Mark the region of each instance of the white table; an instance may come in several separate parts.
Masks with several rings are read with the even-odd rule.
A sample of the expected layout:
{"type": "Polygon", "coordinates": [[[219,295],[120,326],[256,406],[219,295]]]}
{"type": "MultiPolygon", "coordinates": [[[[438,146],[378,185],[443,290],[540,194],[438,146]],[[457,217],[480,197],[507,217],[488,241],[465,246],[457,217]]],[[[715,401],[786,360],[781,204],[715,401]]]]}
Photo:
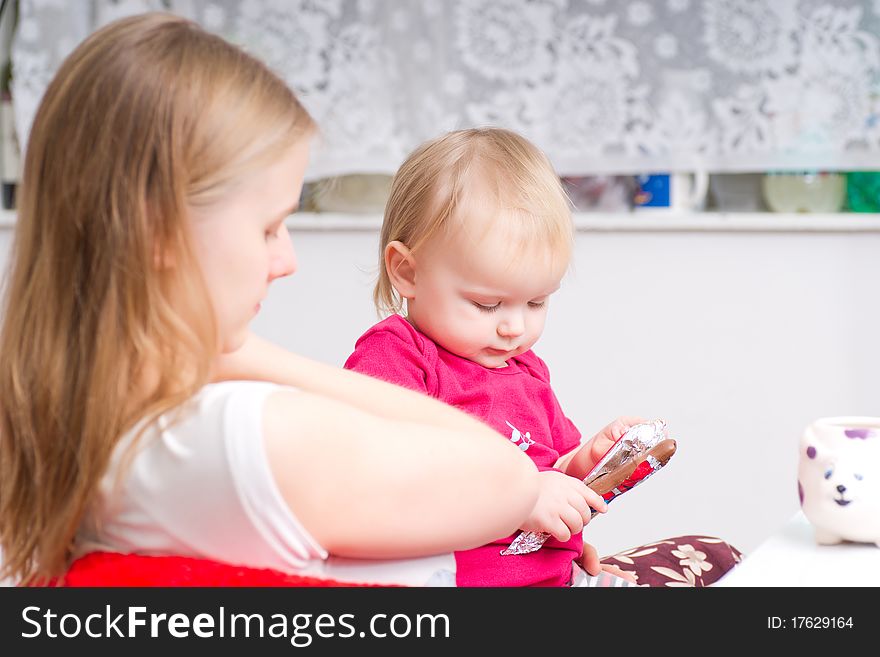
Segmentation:
{"type": "Polygon", "coordinates": [[[849,543],[834,545],[819,545],[815,542],[812,527],[800,511],[785,524],[781,531],[767,540],[751,553],[744,556],[743,562],[713,586],[738,587],[760,586],[789,587],[816,586],[835,587],[880,586],[880,548],[873,544],[849,543]]]}

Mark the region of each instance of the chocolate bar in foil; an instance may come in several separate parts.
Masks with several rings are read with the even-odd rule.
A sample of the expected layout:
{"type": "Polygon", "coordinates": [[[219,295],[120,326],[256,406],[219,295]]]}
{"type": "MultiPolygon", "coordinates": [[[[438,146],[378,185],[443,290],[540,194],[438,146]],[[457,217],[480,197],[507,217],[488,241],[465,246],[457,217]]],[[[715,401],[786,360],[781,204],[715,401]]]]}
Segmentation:
{"type": "MultiPolygon", "coordinates": [[[[639,484],[664,466],[675,452],[676,442],[668,436],[666,421],[658,419],[653,421],[635,425],[629,428],[609,449],[583,480],[591,489],[600,494],[607,503],[639,484]]],[[[508,547],[501,551],[502,555],[528,554],[539,549],[551,535],[544,532],[525,531],[520,533],[508,547]]],[[[593,510],[591,516],[595,516],[597,512],[593,510]]]]}

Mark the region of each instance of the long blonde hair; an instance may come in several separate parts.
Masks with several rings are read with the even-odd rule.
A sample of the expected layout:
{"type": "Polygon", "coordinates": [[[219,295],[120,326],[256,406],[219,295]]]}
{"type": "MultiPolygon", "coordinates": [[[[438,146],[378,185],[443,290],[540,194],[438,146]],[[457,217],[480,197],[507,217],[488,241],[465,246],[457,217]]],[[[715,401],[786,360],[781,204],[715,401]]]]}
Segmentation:
{"type": "Polygon", "coordinates": [[[521,135],[502,128],[482,127],[450,132],[421,145],[407,158],[395,174],[386,207],[380,236],[379,273],[373,296],[379,315],[403,312],[403,302],[393,286],[385,266],[385,248],[391,241],[400,241],[414,253],[439,231],[452,227],[454,220],[464,221],[475,186],[489,192],[489,201],[496,216],[516,224],[516,233],[521,244],[534,244],[536,240],[548,245],[559,260],[568,263],[571,254],[573,235],[570,202],[553,167],[542,151],[521,135]]]}
{"type": "Polygon", "coordinates": [[[64,572],[77,529],[119,439],[137,424],[181,404],[207,382],[211,360],[219,348],[213,310],[190,244],[187,208],[216,203],[245,174],[270,164],[315,128],[312,120],[283,81],[253,57],[185,19],[157,12],[120,20],[94,33],[65,60],[47,90],[36,115],[27,148],[13,251],[6,283],[0,352],[0,538],[5,574],[26,583],[43,582],[64,572]],[[179,312],[180,297],[187,301],[186,317],[179,312]]]}

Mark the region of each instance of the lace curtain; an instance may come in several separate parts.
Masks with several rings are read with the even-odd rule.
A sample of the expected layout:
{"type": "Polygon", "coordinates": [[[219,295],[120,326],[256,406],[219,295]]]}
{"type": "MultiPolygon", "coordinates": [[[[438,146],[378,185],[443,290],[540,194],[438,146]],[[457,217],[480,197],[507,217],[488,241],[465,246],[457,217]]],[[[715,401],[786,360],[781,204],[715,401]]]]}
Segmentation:
{"type": "Polygon", "coordinates": [[[416,144],[449,129],[486,124],[504,125],[525,134],[546,151],[562,176],[700,169],[718,172],[756,171],[774,169],[878,169],[880,161],[880,0],[75,0],[20,0],[18,29],[13,42],[13,94],[20,142],[25,143],[34,111],[45,88],[63,57],[95,28],[119,16],[150,10],[169,10],[194,19],[267,61],[299,94],[323,130],[308,173],[309,179],[352,173],[392,173],[416,144]]]}

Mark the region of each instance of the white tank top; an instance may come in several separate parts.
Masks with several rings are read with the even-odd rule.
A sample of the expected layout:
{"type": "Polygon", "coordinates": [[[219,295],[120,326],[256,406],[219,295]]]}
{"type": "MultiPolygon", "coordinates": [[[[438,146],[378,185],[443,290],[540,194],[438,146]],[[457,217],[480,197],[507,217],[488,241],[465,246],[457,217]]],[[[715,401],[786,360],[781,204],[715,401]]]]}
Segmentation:
{"type": "Polygon", "coordinates": [[[87,513],[77,538],[77,554],[98,550],[205,557],[229,563],[294,572],[302,571],[310,561],[326,559],[327,553],[305,530],[280,494],[268,465],[263,439],[262,414],[265,398],[282,387],[269,383],[236,381],[207,385],[188,403],[149,426],[139,440],[134,455],[117,488],[116,477],[124,463],[125,452],[140,427],[135,428],[119,442],[93,504],[87,513]]]}
{"type": "Polygon", "coordinates": [[[262,417],[265,400],[274,392],[296,390],[265,382],[235,381],[207,385],[185,405],[160,418],[143,433],[122,479],[116,484],[125,453],[140,427],[135,428],[118,443],[93,505],[88,509],[76,540],[75,557],[96,550],[144,554],[164,554],[208,558],[233,564],[356,582],[417,585],[434,584],[441,572],[441,586],[454,579],[454,557],[450,554],[414,559],[372,561],[331,557],[303,527],[278,490],[264,450],[262,417]]]}

